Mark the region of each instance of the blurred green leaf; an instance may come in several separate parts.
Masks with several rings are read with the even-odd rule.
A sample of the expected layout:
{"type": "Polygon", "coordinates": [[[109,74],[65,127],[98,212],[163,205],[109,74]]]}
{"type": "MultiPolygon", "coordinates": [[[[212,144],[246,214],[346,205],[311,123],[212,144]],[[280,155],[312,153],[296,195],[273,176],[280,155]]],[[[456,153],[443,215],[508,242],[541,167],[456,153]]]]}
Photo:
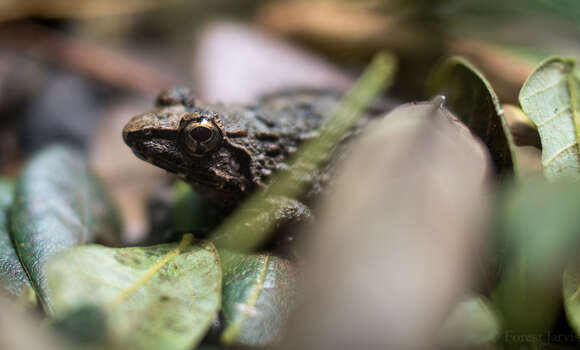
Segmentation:
{"type": "Polygon", "coordinates": [[[62,318],[81,307],[92,305],[105,310],[109,331],[107,348],[120,349],[191,349],[202,339],[218,312],[221,298],[221,273],[219,255],[211,243],[192,244],[192,235],[185,235],[180,243],[165,244],[150,247],[114,248],[92,245],[75,247],[50,259],[47,268],[51,299],[56,319],[62,318]]]}
{"type": "Polygon", "coordinates": [[[10,295],[16,297],[21,296],[26,287],[30,287],[30,283],[26,274],[21,264],[11,239],[10,234],[8,220],[8,214],[13,198],[14,184],[10,181],[0,179],[0,290],[5,292],[10,295]]]}
{"type": "MultiPolygon", "coordinates": [[[[569,259],[577,254],[580,243],[580,222],[577,217],[580,210],[580,186],[575,184],[554,184],[539,182],[510,188],[505,191],[496,205],[497,221],[496,231],[501,240],[501,248],[505,263],[499,284],[493,294],[493,300],[503,316],[506,335],[532,335],[545,334],[551,327],[560,309],[562,278],[563,270],[569,259]]],[[[525,338],[507,337],[503,338],[507,342],[522,340],[525,338]]]]}
{"type": "Polygon", "coordinates": [[[47,258],[75,245],[94,241],[96,237],[114,239],[120,237],[119,221],[115,209],[103,188],[88,167],[82,154],[73,149],[63,146],[54,146],[35,156],[24,170],[16,186],[13,205],[11,209],[11,226],[14,244],[23,266],[46,311],[51,313],[51,303],[46,294],[46,278],[43,268],[47,258]]]}
{"type": "Polygon", "coordinates": [[[524,111],[537,125],[543,149],[542,160],[545,175],[548,180],[554,180],[564,178],[576,180],[580,179],[580,157],[579,153],[580,119],[580,81],[574,69],[574,61],[556,57],[551,57],[539,65],[526,81],[520,92],[519,99],[524,111]]]}
{"type": "Polygon", "coordinates": [[[446,96],[446,106],[464,123],[468,126],[472,133],[479,137],[487,146],[493,159],[496,170],[501,174],[512,173],[518,174],[518,167],[514,143],[497,96],[492,87],[478,70],[462,57],[452,57],[445,62],[433,73],[428,82],[428,90],[431,95],[440,94],[446,96]]]}
{"type": "Polygon", "coordinates": [[[213,232],[212,237],[217,238],[216,245],[228,249],[249,252],[263,244],[276,225],[277,220],[269,220],[258,227],[248,226],[243,230],[238,229],[245,223],[254,219],[256,212],[267,212],[275,210],[267,198],[280,197],[297,198],[308,186],[311,182],[311,174],[329,159],[331,152],[336,145],[340,143],[342,136],[355,125],[367,107],[392,81],[396,67],[396,60],[394,56],[384,52],[377,55],[356,84],[343,99],[331,117],[321,126],[319,137],[310,140],[301,146],[289,163],[289,168],[275,175],[267,189],[256,193],[244,203],[241,207],[213,232]]]}
{"type": "Polygon", "coordinates": [[[221,337],[222,341],[226,344],[239,344],[249,346],[262,346],[271,345],[279,340],[281,336],[294,301],[296,282],[296,273],[294,265],[290,261],[267,254],[253,255],[246,255],[221,250],[220,254],[223,268],[223,313],[225,321],[225,328],[221,337]]]}
{"type": "Polygon", "coordinates": [[[179,181],[174,185],[175,203],[172,209],[176,232],[190,232],[198,230],[208,232],[215,228],[221,220],[223,215],[216,206],[204,197],[195,192],[187,183],[179,181]]]}
{"type": "Polygon", "coordinates": [[[459,302],[445,321],[440,331],[441,344],[445,348],[460,348],[462,349],[485,345],[491,345],[497,340],[501,333],[501,324],[499,316],[490,304],[488,300],[481,296],[472,296],[459,302]]]}
{"type": "Polygon", "coordinates": [[[568,264],[564,272],[563,279],[563,288],[564,306],[569,323],[577,335],[580,335],[580,262],[577,258],[573,263],[568,264]]]}
{"type": "Polygon", "coordinates": [[[58,332],[72,341],[81,345],[96,345],[105,343],[107,340],[107,321],[106,316],[103,310],[93,305],[84,305],[74,310],[63,318],[56,320],[52,323],[52,327],[58,332]]]}

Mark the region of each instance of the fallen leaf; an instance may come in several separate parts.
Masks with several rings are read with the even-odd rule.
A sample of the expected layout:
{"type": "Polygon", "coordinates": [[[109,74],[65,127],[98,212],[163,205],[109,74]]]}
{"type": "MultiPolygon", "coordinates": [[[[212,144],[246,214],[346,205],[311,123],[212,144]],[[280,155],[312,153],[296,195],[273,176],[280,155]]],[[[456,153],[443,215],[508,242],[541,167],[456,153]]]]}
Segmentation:
{"type": "Polygon", "coordinates": [[[271,345],[279,341],[286,326],[286,322],[294,302],[296,283],[296,269],[290,261],[269,254],[247,255],[221,250],[220,254],[223,268],[223,311],[225,327],[221,337],[224,344],[238,344],[248,346],[262,346],[271,345]]]}
{"type": "Polygon", "coordinates": [[[118,248],[90,245],[76,247],[51,258],[47,266],[47,272],[54,315],[57,320],[85,305],[93,305],[105,310],[109,331],[107,348],[120,349],[191,349],[202,339],[219,311],[221,298],[221,272],[219,256],[213,245],[206,242],[192,243],[192,235],[185,235],[181,242],[148,247],[118,248]]]}
{"type": "Polygon", "coordinates": [[[51,314],[51,302],[46,293],[47,281],[43,268],[47,258],[75,245],[93,241],[97,238],[113,242],[119,239],[119,221],[114,207],[104,189],[89,169],[82,154],[69,147],[57,145],[50,147],[33,158],[24,170],[16,185],[14,200],[10,213],[12,236],[20,260],[45,310],[51,314]]]}
{"type": "Polygon", "coordinates": [[[558,57],[551,57],[540,64],[528,78],[521,90],[519,95],[520,103],[524,111],[535,123],[539,132],[543,150],[542,161],[546,178],[552,181],[563,178],[574,180],[580,179],[580,160],[578,139],[580,135],[580,81],[572,60],[568,60],[558,57]]]}
{"type": "Polygon", "coordinates": [[[489,155],[484,146],[438,102],[401,105],[363,134],[340,170],[333,192],[320,203],[321,212],[316,226],[310,232],[303,269],[306,275],[295,312],[291,316],[286,337],[279,349],[333,349],[339,348],[398,349],[421,349],[436,348],[436,335],[444,319],[455,304],[464,294],[472,267],[478,255],[477,248],[480,239],[478,226],[486,200],[490,170],[489,155]]]}
{"type": "Polygon", "coordinates": [[[8,215],[9,209],[12,203],[14,187],[12,182],[7,180],[0,180],[0,290],[14,297],[20,296],[26,288],[30,286],[28,278],[21,264],[11,239],[8,221],[8,215]]]}

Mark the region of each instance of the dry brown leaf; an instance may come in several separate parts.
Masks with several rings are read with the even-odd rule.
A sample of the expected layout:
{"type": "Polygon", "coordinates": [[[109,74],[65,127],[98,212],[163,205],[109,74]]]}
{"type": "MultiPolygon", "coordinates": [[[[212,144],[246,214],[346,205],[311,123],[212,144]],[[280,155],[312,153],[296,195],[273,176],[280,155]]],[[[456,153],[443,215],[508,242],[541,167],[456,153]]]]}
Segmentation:
{"type": "Polygon", "coordinates": [[[310,260],[304,267],[306,274],[303,297],[288,328],[289,333],[280,349],[333,349],[337,348],[398,349],[425,349],[434,347],[437,330],[446,314],[465,290],[480,237],[478,227],[488,192],[489,156],[484,146],[446,110],[433,102],[401,106],[380,122],[362,139],[344,165],[331,195],[323,202],[317,228],[311,232],[312,239],[308,246],[310,260]]]}

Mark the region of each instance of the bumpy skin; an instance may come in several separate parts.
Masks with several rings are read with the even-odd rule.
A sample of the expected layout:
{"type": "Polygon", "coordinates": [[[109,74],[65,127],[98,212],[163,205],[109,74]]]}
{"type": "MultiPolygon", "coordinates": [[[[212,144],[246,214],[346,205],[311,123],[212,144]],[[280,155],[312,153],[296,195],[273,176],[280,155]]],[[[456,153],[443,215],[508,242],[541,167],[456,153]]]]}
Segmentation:
{"type": "Polygon", "coordinates": [[[337,93],[325,91],[298,90],[282,92],[264,97],[257,105],[251,106],[215,104],[209,105],[195,102],[188,89],[171,89],[161,94],[157,101],[157,109],[135,117],[128,122],[123,131],[123,137],[126,143],[138,157],[161,168],[176,174],[210,199],[225,208],[232,208],[257,188],[265,186],[268,178],[277,170],[285,168],[289,155],[295,152],[301,141],[318,136],[318,128],[335,107],[340,97],[337,93]],[[208,119],[222,131],[223,138],[215,150],[202,156],[192,155],[183,144],[184,130],[190,120],[202,117],[208,119]]]}

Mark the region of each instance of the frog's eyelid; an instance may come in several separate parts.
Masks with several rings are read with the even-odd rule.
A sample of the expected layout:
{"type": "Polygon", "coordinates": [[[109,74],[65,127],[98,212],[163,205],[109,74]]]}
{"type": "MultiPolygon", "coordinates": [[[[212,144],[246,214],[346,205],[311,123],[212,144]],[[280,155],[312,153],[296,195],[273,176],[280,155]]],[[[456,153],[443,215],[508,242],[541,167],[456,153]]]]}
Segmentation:
{"type": "Polygon", "coordinates": [[[223,124],[217,113],[204,110],[196,107],[193,111],[186,112],[181,115],[180,122],[180,128],[184,128],[188,126],[191,122],[199,122],[204,119],[208,120],[212,123],[223,133],[223,124]]]}

